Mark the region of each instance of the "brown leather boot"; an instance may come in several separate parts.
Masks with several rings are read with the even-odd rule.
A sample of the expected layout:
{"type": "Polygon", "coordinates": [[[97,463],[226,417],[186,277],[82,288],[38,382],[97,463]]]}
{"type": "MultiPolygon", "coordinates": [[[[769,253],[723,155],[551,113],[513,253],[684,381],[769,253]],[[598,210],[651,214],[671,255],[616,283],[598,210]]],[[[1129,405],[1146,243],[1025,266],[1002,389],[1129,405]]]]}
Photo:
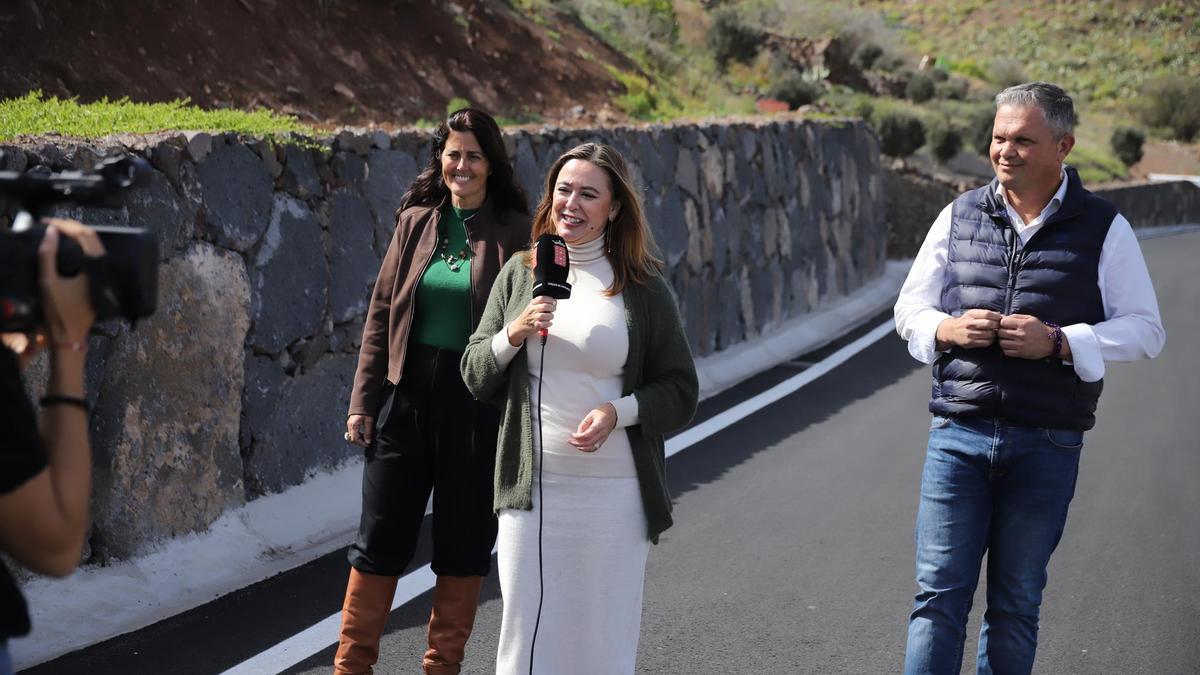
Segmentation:
{"type": "Polygon", "coordinates": [[[438,576],[434,593],[433,607],[428,628],[428,648],[423,657],[424,672],[428,675],[457,675],[460,671],[466,644],[473,628],[483,576],[464,577],[438,576]]]}
{"type": "Polygon", "coordinates": [[[370,675],[378,656],[380,639],[390,612],[390,608],[399,577],[369,574],[351,568],[342,611],[342,621],[337,652],[334,661],[334,675],[370,675]]]}

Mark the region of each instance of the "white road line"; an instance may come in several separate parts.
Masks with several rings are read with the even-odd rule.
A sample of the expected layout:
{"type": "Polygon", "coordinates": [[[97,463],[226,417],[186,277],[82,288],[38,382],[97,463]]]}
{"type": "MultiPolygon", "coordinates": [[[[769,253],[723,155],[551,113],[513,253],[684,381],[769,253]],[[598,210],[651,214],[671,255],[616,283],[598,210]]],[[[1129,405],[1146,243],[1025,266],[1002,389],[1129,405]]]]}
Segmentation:
{"type": "Polygon", "coordinates": [[[894,330],[894,324],[889,320],[800,373],[751,398],[746,400],[699,424],[673,437],[666,442],[666,456],[670,457],[683,450],[792,393],[820,377],[894,330]]]}
{"type": "MultiPolygon", "coordinates": [[[[825,374],[890,333],[894,333],[894,324],[889,320],[804,371],[745,401],[677,435],[666,442],[666,456],[670,457],[798,390],[825,374]]],[[[331,645],[338,634],[341,616],[339,612],[226,671],[221,675],[260,675],[264,673],[279,673],[331,645]]],[[[392,607],[392,611],[432,588],[436,579],[428,564],[400,578],[392,607]]]]}

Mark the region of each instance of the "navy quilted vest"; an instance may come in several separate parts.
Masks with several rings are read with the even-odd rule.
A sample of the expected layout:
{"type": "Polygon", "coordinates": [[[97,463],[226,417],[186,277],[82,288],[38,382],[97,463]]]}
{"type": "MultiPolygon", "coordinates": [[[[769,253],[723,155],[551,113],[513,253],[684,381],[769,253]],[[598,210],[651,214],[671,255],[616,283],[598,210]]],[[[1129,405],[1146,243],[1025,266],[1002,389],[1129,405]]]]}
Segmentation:
{"type": "MultiPolygon", "coordinates": [[[[1077,323],[1096,324],[1105,319],[1098,283],[1098,264],[1104,240],[1117,211],[1113,205],[1085,190],[1074,168],[1067,168],[1068,187],[1061,207],[1022,249],[1014,245],[1020,240],[1010,224],[1004,204],[996,194],[996,182],[961,195],[953,204],[946,273],[941,296],[942,309],[956,318],[970,308],[985,308],[1005,314],[1026,314],[1063,326],[1077,323]]],[[[973,349],[953,348],[934,363],[930,411],[937,415],[995,417],[1028,426],[1088,430],[1096,424],[1094,414],[1103,382],[1082,382],[1071,367],[1057,359],[1031,360],[1004,356],[997,342],[987,348],[973,349]]]]}

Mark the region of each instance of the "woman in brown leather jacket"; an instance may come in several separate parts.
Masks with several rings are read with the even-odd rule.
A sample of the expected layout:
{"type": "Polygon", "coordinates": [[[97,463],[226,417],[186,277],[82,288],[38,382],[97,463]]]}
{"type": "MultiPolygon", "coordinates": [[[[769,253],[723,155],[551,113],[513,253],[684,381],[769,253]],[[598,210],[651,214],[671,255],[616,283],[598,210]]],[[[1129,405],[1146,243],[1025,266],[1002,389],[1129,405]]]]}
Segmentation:
{"type": "Polygon", "coordinates": [[[466,108],[454,112],[435,130],[430,160],[401,200],[396,228],[379,272],[366,318],[344,438],[367,449],[363,480],[363,506],[358,537],[349,552],[350,569],[334,673],[371,673],[399,576],[411,561],[431,489],[433,494],[433,570],[437,579],[423,665],[426,673],[458,673],[473,623],[483,577],[488,574],[497,528],[492,502],[498,411],[474,400],[462,382],[458,365],[468,338],[478,322],[496,276],[510,255],[529,246],[530,219],[525,191],[517,184],[497,123],[481,110],[466,108]],[[389,395],[393,403],[383,420],[376,420],[389,395]]]}

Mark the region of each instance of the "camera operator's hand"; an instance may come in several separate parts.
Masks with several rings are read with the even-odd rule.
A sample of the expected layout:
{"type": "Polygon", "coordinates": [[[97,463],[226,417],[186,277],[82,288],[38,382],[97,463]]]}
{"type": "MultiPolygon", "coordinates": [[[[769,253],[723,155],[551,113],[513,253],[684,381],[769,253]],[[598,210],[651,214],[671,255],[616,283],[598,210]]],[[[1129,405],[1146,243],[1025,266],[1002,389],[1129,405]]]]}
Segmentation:
{"type": "Polygon", "coordinates": [[[46,337],[43,329],[39,329],[31,333],[6,333],[0,334],[0,343],[15,353],[18,359],[19,368],[23,370],[42,350],[46,345],[46,337]]]}
{"type": "MultiPolygon", "coordinates": [[[[20,451],[33,458],[44,452],[46,467],[15,488],[0,495],[0,549],[33,571],[59,576],[66,575],[78,564],[87,527],[91,476],[90,444],[88,438],[88,408],[84,393],[84,368],[86,360],[86,337],[96,315],[91,305],[86,274],[68,279],[58,275],[56,256],[62,235],[75,240],[87,256],[103,255],[104,248],[94,231],[75,221],[51,220],[39,248],[39,277],[45,332],[49,335],[50,365],[40,420],[24,419],[21,415],[5,421],[22,429],[10,440],[7,435],[5,452],[20,451]],[[41,447],[31,440],[36,435],[41,447]]],[[[6,336],[4,345],[12,345],[21,357],[29,356],[38,346],[36,332],[19,345],[6,336]]],[[[1,384],[24,395],[18,375],[1,384]]]]}
{"type": "Polygon", "coordinates": [[[60,235],[76,240],[87,257],[98,257],[105,254],[104,246],[95,231],[76,221],[60,219],[48,219],[44,221],[48,227],[39,247],[39,279],[42,295],[45,326],[52,341],[56,343],[82,343],[95,318],[95,312],[91,305],[87,275],[79,274],[72,278],[64,278],[58,274],[56,259],[60,235]]]}

